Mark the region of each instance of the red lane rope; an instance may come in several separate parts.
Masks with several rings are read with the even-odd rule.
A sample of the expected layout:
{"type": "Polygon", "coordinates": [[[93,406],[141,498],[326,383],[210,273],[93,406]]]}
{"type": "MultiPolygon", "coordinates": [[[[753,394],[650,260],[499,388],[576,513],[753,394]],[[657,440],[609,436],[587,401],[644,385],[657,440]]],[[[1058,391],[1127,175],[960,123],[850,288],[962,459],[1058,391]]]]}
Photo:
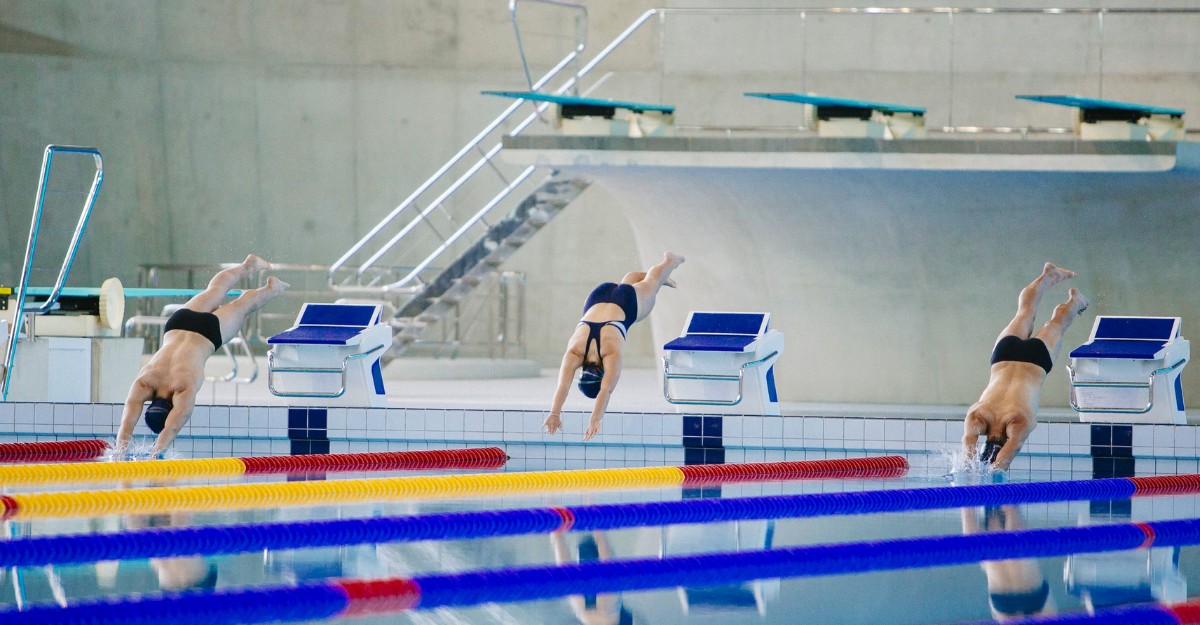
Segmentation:
{"type": "Polygon", "coordinates": [[[9,462],[34,462],[48,460],[84,460],[102,456],[108,449],[108,444],[103,440],[95,439],[85,440],[0,443],[0,461],[9,462]]]}
{"type": "Polygon", "coordinates": [[[844,477],[850,475],[866,477],[896,477],[905,474],[910,466],[903,456],[878,457],[735,464],[690,465],[679,467],[684,475],[684,486],[690,485],[745,481],[759,481],[777,479],[844,477]]]}
{"type": "Polygon", "coordinates": [[[295,472],[371,470],[393,470],[443,468],[499,468],[509,459],[502,448],[495,447],[446,450],[428,450],[358,453],[250,457],[240,458],[246,466],[245,474],[295,472]]]}

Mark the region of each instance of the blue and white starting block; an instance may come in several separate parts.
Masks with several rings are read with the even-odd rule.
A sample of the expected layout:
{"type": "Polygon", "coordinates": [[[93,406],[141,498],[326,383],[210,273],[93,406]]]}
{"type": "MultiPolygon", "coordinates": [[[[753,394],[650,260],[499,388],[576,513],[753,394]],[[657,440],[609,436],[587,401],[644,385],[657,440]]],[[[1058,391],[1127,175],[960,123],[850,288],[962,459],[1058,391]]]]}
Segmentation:
{"type": "Polygon", "coordinates": [[[1019,99],[1075,108],[1075,132],[1083,140],[1179,141],[1184,139],[1185,129],[1183,120],[1184,110],[1158,106],[1081,97],[1056,95],[1017,95],[1019,99]]]}
{"type": "Polygon", "coordinates": [[[1190,342],[1180,336],[1180,317],[1141,317],[1101,316],[1096,318],[1089,341],[1070,353],[1071,363],[1067,368],[1070,378],[1070,403],[1084,421],[1185,424],[1186,420],[1180,374],[1190,358],[1190,342]]]}
{"type": "Polygon", "coordinates": [[[378,407],[387,405],[380,359],[392,342],[391,328],[381,321],[382,307],[378,305],[328,304],[307,303],[302,308],[293,327],[268,339],[268,344],[273,346],[268,355],[268,387],[273,395],[297,400],[289,403],[308,405],[378,407]],[[281,389],[278,380],[286,385],[281,389]]]}
{"type": "Polygon", "coordinates": [[[780,411],[774,378],[773,367],[783,352],[784,342],[782,331],[770,329],[770,313],[691,312],[685,324],[683,335],[664,345],[663,370],[663,390],[666,400],[672,404],[710,406],[713,413],[779,415],[780,411]]]}
{"type": "Polygon", "coordinates": [[[805,105],[805,126],[816,128],[819,137],[891,139],[925,138],[925,108],[899,104],[875,102],[797,93],[745,93],[744,96],[805,105]]]}
{"type": "Polygon", "coordinates": [[[483,91],[482,94],[538,102],[546,102],[555,105],[555,126],[563,135],[587,135],[639,137],[652,136],[673,136],[675,132],[674,117],[675,107],[671,105],[543,93],[532,91],[483,91]]]}

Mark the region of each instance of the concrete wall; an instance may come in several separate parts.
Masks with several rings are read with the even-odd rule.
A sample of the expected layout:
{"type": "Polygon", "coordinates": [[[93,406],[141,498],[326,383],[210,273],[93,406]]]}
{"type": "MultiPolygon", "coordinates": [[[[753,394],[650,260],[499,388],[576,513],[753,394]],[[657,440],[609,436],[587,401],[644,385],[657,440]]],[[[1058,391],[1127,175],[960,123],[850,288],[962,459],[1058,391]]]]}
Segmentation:
{"type": "MultiPolygon", "coordinates": [[[[131,282],[143,263],[209,263],[237,260],[251,251],[280,262],[328,264],[498,113],[506,103],[478,95],[480,89],[524,85],[504,1],[454,0],[420,3],[379,0],[122,0],[2,0],[0,18],[0,283],[14,282],[24,245],[42,147],[48,143],[96,145],[105,153],[107,178],[72,284],[95,284],[112,274],[131,282]]],[[[1101,32],[1094,17],[1031,16],[1004,18],[921,16],[800,16],[794,12],[773,15],[675,14],[653,21],[603,67],[616,72],[596,94],[670,101],[679,105],[681,124],[796,126],[797,108],[743,99],[741,91],[799,89],[929,106],[931,124],[1066,126],[1071,122],[1065,110],[1013,101],[1012,93],[1048,91],[1148,101],[1200,110],[1200,17],[1108,16],[1101,32]]],[[[804,285],[823,293],[849,290],[848,301],[870,301],[883,280],[872,273],[920,257],[922,288],[904,287],[912,311],[939,310],[959,296],[1002,293],[985,306],[989,319],[955,328],[973,342],[960,353],[949,338],[950,360],[911,383],[868,389],[852,376],[823,378],[821,394],[805,383],[787,387],[784,398],[963,402],[980,386],[979,344],[990,341],[995,319],[1009,314],[1011,294],[1045,253],[1017,235],[1005,242],[1006,252],[982,262],[976,248],[993,244],[988,223],[1012,230],[1034,210],[964,210],[940,194],[908,195],[939,234],[936,246],[917,238],[902,247],[853,243],[859,256],[839,272],[815,271],[804,285]],[[960,275],[987,276],[988,284],[959,293],[931,288],[960,275]]],[[[509,262],[529,274],[529,354],[546,365],[556,364],[588,288],[643,265],[661,252],[658,241],[635,237],[629,192],[596,185],[509,262]]],[[[852,241],[865,224],[906,224],[883,199],[849,188],[837,203],[841,215],[828,236],[852,241]]],[[[570,31],[570,21],[540,7],[522,4],[536,74],[565,52],[571,40],[544,34],[570,31]]],[[[591,2],[590,51],[596,51],[642,12],[658,4],[649,0],[591,2]]],[[[751,242],[702,233],[685,242],[697,269],[708,246],[739,246],[760,256],[763,269],[782,261],[751,242]]],[[[652,364],[657,345],[680,321],[663,319],[650,331],[634,331],[629,353],[633,363],[652,364]]],[[[1096,280],[1132,280],[1141,260],[1134,249],[1107,263],[1079,265],[1096,280]]],[[[1169,232],[1180,214],[1152,212],[1133,196],[1129,206],[1149,233],[1169,232]]],[[[1079,197],[1044,209],[1055,217],[1052,238],[1079,226],[1079,197]]],[[[1002,196],[1009,189],[984,176],[975,190],[968,180],[957,197],[1002,196]]],[[[824,300],[799,293],[772,306],[800,310],[824,300]]],[[[1187,287],[1179,280],[1162,278],[1147,299],[1187,287]]],[[[863,334],[883,336],[893,326],[866,318],[863,334]]],[[[846,184],[835,176],[807,178],[804,188],[846,184]]],[[[837,6],[843,2],[758,2],[760,6],[837,6]]],[[[937,6],[940,1],[873,2],[883,6],[937,6]]],[[[673,0],[667,6],[720,6],[734,3],[673,0]]],[[[1069,7],[1118,6],[1094,0],[1053,3],[1069,7]]],[[[831,256],[805,259],[828,270],[841,267],[831,256]]],[[[1120,6],[1175,6],[1158,0],[1131,1],[1120,6]]],[[[682,288],[672,306],[694,308],[682,288]]],[[[1190,249],[1180,234],[1167,244],[1190,249]]],[[[818,348],[815,361],[832,357],[818,348]]],[[[913,336],[937,335],[926,327],[913,336]]]]}

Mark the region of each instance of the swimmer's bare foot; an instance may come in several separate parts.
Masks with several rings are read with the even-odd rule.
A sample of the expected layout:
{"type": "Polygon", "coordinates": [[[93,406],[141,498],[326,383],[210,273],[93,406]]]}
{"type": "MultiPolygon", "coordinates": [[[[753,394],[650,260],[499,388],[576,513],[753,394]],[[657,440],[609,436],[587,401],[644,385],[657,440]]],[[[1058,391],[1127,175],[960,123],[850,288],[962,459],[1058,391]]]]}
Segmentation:
{"type": "Polygon", "coordinates": [[[260,271],[268,270],[272,267],[270,263],[253,254],[249,254],[242,264],[247,270],[260,271]]]}
{"type": "Polygon", "coordinates": [[[1081,314],[1087,309],[1090,304],[1086,297],[1081,294],[1076,288],[1071,288],[1069,291],[1069,297],[1067,304],[1072,312],[1077,315],[1081,314]]]}
{"type": "Polygon", "coordinates": [[[668,251],[664,253],[664,260],[662,264],[663,270],[661,284],[673,288],[677,287],[676,282],[669,277],[670,272],[674,270],[685,261],[684,257],[680,256],[668,251]]]}
{"type": "Polygon", "coordinates": [[[283,281],[274,276],[270,276],[267,281],[265,287],[278,293],[290,288],[290,284],[283,281]]]}
{"type": "Polygon", "coordinates": [[[1045,287],[1051,287],[1064,280],[1075,277],[1076,272],[1058,267],[1052,263],[1046,262],[1044,266],[1041,278],[1045,287]]]}

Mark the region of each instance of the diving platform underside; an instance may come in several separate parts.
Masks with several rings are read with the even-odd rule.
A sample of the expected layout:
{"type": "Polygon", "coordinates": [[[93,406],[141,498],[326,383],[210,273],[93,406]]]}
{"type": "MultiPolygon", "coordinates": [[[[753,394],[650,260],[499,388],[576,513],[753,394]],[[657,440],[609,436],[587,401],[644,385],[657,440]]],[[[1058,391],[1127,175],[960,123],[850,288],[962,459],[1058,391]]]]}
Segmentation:
{"type": "Polygon", "coordinates": [[[525,135],[504,137],[503,158],[513,164],[552,167],[679,167],[698,168],[943,170],[1121,172],[1169,171],[1176,165],[1176,142],[1122,141],[1085,141],[1074,139],[930,138],[915,140],[809,137],[734,137],[688,136],[654,137],[525,135]]]}

